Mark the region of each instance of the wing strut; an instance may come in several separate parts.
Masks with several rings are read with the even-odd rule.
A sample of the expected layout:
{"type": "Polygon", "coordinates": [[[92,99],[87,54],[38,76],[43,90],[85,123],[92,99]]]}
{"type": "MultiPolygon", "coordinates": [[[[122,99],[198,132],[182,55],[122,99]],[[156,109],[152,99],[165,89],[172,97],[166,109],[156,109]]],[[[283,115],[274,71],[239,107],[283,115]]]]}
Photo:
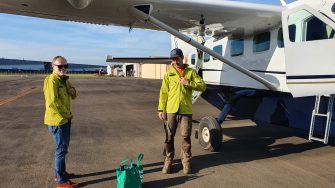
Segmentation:
{"type": "Polygon", "coordinates": [[[254,73],[228,60],[214,51],[208,48],[189,37],[183,34],[150,15],[152,9],[152,5],[148,4],[150,5],[141,5],[135,6],[131,8],[132,12],[140,18],[144,20],[145,22],[149,22],[173,35],[186,42],[198,49],[207,53],[213,57],[214,57],[227,64],[237,70],[252,78],[261,83],[271,90],[276,91],[280,91],[280,90],[277,86],[261,77],[254,73]]]}

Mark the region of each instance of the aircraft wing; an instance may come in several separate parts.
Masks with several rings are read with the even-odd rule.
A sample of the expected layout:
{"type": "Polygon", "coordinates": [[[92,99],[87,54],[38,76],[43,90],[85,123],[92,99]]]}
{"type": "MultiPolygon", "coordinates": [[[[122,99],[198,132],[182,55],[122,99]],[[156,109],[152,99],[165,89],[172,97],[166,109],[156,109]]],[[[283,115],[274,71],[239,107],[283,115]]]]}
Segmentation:
{"type": "Polygon", "coordinates": [[[138,21],[134,15],[133,16],[130,10],[132,6],[144,4],[151,4],[153,8],[151,15],[178,30],[193,32],[200,26],[200,21],[202,16],[207,30],[214,30],[214,35],[222,34],[243,35],[249,35],[278,26],[281,22],[281,13],[283,9],[281,6],[277,6],[222,0],[129,0],[31,0],[27,1],[21,0],[0,0],[0,12],[21,15],[60,20],[98,24],[126,26],[130,28],[143,28],[161,30],[150,24],[138,21]]]}
{"type": "Polygon", "coordinates": [[[108,62],[125,63],[132,63],[149,64],[169,64],[171,63],[171,59],[167,57],[127,57],[116,57],[108,56],[106,61],[108,62]]]}

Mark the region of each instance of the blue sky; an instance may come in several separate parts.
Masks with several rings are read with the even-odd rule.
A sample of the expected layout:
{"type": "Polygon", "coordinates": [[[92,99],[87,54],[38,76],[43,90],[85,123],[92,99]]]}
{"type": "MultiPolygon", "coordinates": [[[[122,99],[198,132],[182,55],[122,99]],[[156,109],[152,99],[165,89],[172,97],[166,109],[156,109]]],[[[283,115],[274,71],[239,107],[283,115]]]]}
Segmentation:
{"type": "MultiPolygon", "coordinates": [[[[95,64],[102,65],[106,64],[105,60],[107,55],[128,57],[141,56],[168,56],[170,49],[170,36],[167,32],[162,32],[139,29],[135,29],[129,33],[128,28],[111,26],[104,26],[51,20],[28,17],[4,14],[0,14],[0,21],[1,25],[0,34],[0,57],[7,58],[46,61],[50,61],[56,55],[62,55],[66,57],[70,63],[95,64]]],[[[280,0],[239,0],[239,1],[261,3],[280,5],[280,0]]]]}

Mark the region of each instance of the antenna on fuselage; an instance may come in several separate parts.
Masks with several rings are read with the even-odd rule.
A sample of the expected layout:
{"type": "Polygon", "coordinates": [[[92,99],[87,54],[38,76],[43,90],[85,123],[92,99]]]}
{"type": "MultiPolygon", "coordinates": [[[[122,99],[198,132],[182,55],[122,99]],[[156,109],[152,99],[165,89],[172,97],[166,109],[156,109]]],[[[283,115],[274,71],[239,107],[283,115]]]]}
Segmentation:
{"type": "Polygon", "coordinates": [[[285,0],[280,0],[280,1],[282,5],[282,6],[286,7],[287,6],[287,2],[286,4],[285,0]]]}
{"type": "Polygon", "coordinates": [[[133,23],[129,23],[129,34],[133,29],[133,27],[135,22],[131,22],[133,23]]]}
{"type": "Polygon", "coordinates": [[[178,48],[178,42],[176,37],[174,35],[175,48],[178,48]]]}

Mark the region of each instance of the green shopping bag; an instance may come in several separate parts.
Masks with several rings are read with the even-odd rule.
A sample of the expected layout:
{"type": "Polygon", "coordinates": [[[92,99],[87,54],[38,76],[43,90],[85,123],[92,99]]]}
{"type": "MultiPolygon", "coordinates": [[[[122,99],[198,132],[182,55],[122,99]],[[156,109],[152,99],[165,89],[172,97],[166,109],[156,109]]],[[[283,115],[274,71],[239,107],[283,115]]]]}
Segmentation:
{"type": "Polygon", "coordinates": [[[140,162],[141,162],[144,156],[142,153],[139,153],[137,159],[136,164],[133,164],[131,159],[130,161],[130,164],[125,164],[130,160],[126,159],[120,162],[120,168],[116,170],[117,182],[117,188],[142,188],[143,168],[143,167],[140,162]]]}

